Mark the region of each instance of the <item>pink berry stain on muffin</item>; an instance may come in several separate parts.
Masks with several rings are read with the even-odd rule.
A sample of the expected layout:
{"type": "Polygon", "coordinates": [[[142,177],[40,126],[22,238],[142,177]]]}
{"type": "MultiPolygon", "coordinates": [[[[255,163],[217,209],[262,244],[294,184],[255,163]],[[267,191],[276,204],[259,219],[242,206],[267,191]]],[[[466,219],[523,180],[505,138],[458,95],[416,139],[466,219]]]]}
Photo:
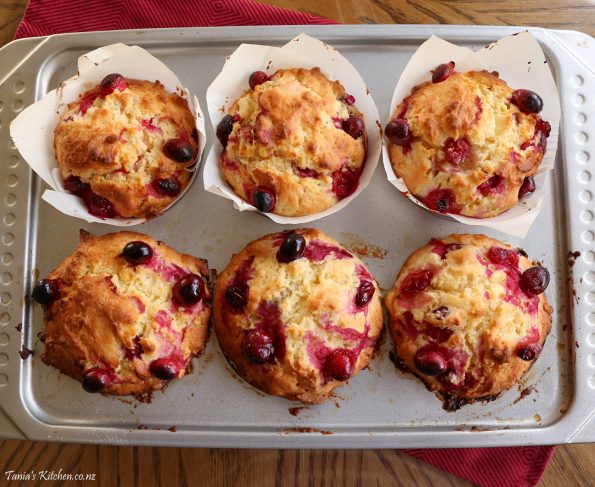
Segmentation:
{"type": "Polygon", "coordinates": [[[78,249],[51,274],[51,279],[41,281],[33,290],[32,297],[44,306],[46,327],[46,350],[41,360],[82,382],[84,390],[118,395],[144,394],[164,387],[169,380],[182,377],[192,358],[204,350],[210,313],[211,296],[204,279],[209,275],[205,262],[179,253],[145,235],[128,232],[122,232],[95,238],[86,233],[81,234],[82,242],[78,249]],[[58,288],[53,282],[61,282],[58,288]]]}
{"type": "Polygon", "coordinates": [[[385,134],[389,142],[389,154],[394,171],[405,183],[409,191],[429,208],[442,213],[451,213],[480,218],[493,217],[511,208],[522,197],[530,192],[524,182],[536,172],[543,157],[551,127],[537,114],[543,109],[543,102],[537,94],[527,90],[513,90],[494,73],[480,72],[456,72],[454,61],[439,66],[433,71],[432,80],[415,87],[399,106],[385,128],[385,134]]]}
{"type": "Polygon", "coordinates": [[[198,149],[198,136],[193,117],[185,100],[176,94],[167,93],[160,83],[128,79],[115,73],[105,77],[98,86],[83,94],[81,100],[70,104],[55,131],[54,146],[66,190],[82,198],[90,213],[100,218],[128,217],[149,218],[163,211],[189,182],[190,173],[184,169],[194,162],[198,149]]]}
{"type": "Polygon", "coordinates": [[[224,149],[219,160],[226,180],[237,194],[262,212],[271,212],[286,216],[302,216],[325,210],[355,192],[358,186],[366,156],[366,134],[363,116],[354,105],[356,99],[347,93],[339,82],[328,80],[318,68],[308,69],[282,69],[269,76],[260,70],[250,76],[250,88],[230,107],[229,112],[217,125],[216,134],[224,149]]]}
{"type": "Polygon", "coordinates": [[[376,283],[362,263],[333,240],[316,230],[296,230],[269,235],[252,243],[234,259],[218,280],[215,302],[215,328],[221,347],[238,372],[254,385],[272,394],[300,400],[307,403],[317,403],[325,399],[335,386],[356,374],[369,359],[382,325],[382,320],[376,283]]]}
{"type": "Polygon", "coordinates": [[[515,383],[534,359],[539,356],[551,325],[551,310],[543,294],[549,281],[549,272],[543,267],[533,265],[515,249],[483,236],[453,235],[442,240],[433,239],[430,243],[410,256],[386,300],[391,322],[391,331],[398,355],[410,369],[444,400],[446,408],[455,409],[468,402],[494,397],[515,383]]]}

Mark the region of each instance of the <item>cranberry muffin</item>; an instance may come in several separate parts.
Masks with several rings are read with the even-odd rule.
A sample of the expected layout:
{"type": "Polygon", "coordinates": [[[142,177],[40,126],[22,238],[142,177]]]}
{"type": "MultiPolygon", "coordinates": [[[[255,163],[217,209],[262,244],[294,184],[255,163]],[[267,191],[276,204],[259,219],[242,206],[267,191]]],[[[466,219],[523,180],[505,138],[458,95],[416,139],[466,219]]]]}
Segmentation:
{"type": "Polygon", "coordinates": [[[432,239],[429,244],[415,251],[404,264],[393,288],[386,296],[385,303],[390,319],[390,329],[399,363],[418,377],[443,400],[445,409],[453,410],[473,401],[493,399],[516,383],[531,366],[539,355],[550,331],[552,310],[544,293],[549,281],[549,272],[537,263],[532,263],[522,251],[483,235],[463,235],[449,235],[441,240],[432,239]]]}
{"type": "Polygon", "coordinates": [[[195,162],[198,150],[198,134],[193,116],[186,100],[177,94],[167,92],[159,81],[152,82],[125,78],[117,73],[105,77],[98,86],[82,94],[79,100],[69,104],[55,130],[54,141],[56,155],[65,189],[82,198],[91,214],[101,218],[125,217],[130,218],[150,218],[163,212],[177,197],[189,183],[191,172],[186,169],[195,162]]]}
{"type": "Polygon", "coordinates": [[[391,163],[396,175],[402,179],[410,192],[429,209],[444,213],[451,213],[478,218],[494,217],[510,209],[525,195],[535,190],[534,175],[543,159],[551,126],[537,114],[543,109],[543,102],[537,93],[523,89],[514,90],[498,77],[498,73],[484,71],[456,72],[454,62],[436,67],[431,80],[416,87],[397,107],[385,130],[391,163]]]}
{"type": "Polygon", "coordinates": [[[312,404],[324,401],[335,388],[354,376],[368,364],[383,325],[383,319],[377,284],[361,261],[319,230],[304,229],[268,235],[249,244],[233,258],[217,281],[214,300],[214,327],[221,349],[236,371],[251,384],[267,393],[312,404]]]}
{"type": "Polygon", "coordinates": [[[340,82],[329,80],[318,68],[304,69],[280,69],[269,77],[262,71],[253,72],[249,80],[250,88],[230,106],[229,112],[217,125],[217,135],[224,149],[220,157],[220,166],[226,180],[236,194],[261,211],[286,216],[303,216],[323,211],[354,192],[357,188],[366,156],[366,132],[362,115],[356,107],[354,97],[346,93],[340,82]]]}
{"type": "Polygon", "coordinates": [[[139,233],[121,232],[95,237],[81,230],[81,242],[78,248],[34,288],[32,297],[44,306],[45,350],[41,360],[80,382],[86,391],[117,395],[146,394],[164,387],[170,380],[183,377],[190,369],[192,358],[204,351],[210,315],[211,295],[208,288],[209,270],[205,261],[188,255],[180,254],[163,243],[139,233]]]}

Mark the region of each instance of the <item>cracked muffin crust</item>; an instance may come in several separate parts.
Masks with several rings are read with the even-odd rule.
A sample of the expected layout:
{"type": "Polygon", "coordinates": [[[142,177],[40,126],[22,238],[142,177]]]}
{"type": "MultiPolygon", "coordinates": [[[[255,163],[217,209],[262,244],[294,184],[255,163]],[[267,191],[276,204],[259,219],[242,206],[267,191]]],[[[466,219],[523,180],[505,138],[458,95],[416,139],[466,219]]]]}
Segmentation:
{"type": "Polygon", "coordinates": [[[358,186],[366,155],[366,134],[363,116],[355,106],[355,98],[347,93],[339,81],[330,81],[318,68],[308,69],[280,69],[269,77],[264,72],[256,71],[250,78],[250,88],[230,107],[229,112],[217,125],[217,135],[224,148],[220,158],[220,164],[224,177],[236,194],[261,211],[287,216],[304,216],[323,211],[354,192],[358,186]]]}
{"type": "Polygon", "coordinates": [[[83,199],[90,213],[101,218],[125,217],[136,218],[150,218],[163,212],[178,196],[188,184],[191,174],[187,169],[196,159],[198,148],[198,136],[194,118],[185,99],[174,93],[168,93],[160,83],[125,78],[118,74],[107,75],[98,86],[82,94],[79,100],[69,104],[54,132],[54,147],[65,189],[83,199]]]}
{"type": "Polygon", "coordinates": [[[515,384],[531,366],[539,355],[551,327],[551,310],[544,292],[550,279],[548,271],[536,263],[531,263],[525,254],[506,244],[482,235],[454,234],[440,240],[434,239],[411,255],[404,264],[391,291],[386,295],[385,302],[390,319],[390,330],[399,361],[420,379],[443,400],[445,409],[453,410],[473,401],[492,399],[515,384]]]}
{"type": "Polygon", "coordinates": [[[239,375],[256,387],[270,394],[311,404],[323,402],[336,387],[355,375],[368,364],[384,322],[377,284],[361,261],[319,230],[302,229],[268,235],[249,244],[232,259],[217,281],[214,300],[214,327],[221,349],[239,375]]]}
{"type": "Polygon", "coordinates": [[[115,395],[144,394],[163,388],[169,380],[183,377],[190,368],[192,358],[204,351],[211,308],[211,295],[208,287],[209,271],[205,261],[176,251],[164,244],[142,234],[130,232],[119,232],[97,237],[81,231],[81,243],[74,253],[68,257],[45,279],[34,288],[33,298],[44,306],[45,350],[42,361],[81,382],[87,392],[101,392],[115,395]]]}
{"type": "Polygon", "coordinates": [[[410,192],[431,210],[479,218],[495,217],[513,207],[522,196],[535,190],[534,174],[542,161],[551,126],[538,115],[544,104],[537,94],[527,90],[514,90],[498,77],[498,73],[485,71],[455,72],[453,62],[435,68],[432,81],[419,84],[397,107],[385,129],[391,163],[396,175],[402,179],[410,192]]]}

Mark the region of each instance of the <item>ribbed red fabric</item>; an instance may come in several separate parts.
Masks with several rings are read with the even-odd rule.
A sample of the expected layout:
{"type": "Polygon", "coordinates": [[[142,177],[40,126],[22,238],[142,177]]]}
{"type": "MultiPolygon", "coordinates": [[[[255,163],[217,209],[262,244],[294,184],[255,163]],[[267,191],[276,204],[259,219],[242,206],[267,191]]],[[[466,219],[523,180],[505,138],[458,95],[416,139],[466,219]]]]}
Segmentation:
{"type": "MultiPolygon", "coordinates": [[[[261,4],[248,0],[167,0],[30,0],[23,19],[17,31],[15,38],[49,35],[59,33],[143,28],[220,26],[229,25],[273,25],[332,24],[337,22],[316,16],[261,4]]],[[[538,483],[553,453],[553,447],[520,447],[516,448],[443,449],[404,450],[404,452],[483,487],[532,487],[538,483]]]]}

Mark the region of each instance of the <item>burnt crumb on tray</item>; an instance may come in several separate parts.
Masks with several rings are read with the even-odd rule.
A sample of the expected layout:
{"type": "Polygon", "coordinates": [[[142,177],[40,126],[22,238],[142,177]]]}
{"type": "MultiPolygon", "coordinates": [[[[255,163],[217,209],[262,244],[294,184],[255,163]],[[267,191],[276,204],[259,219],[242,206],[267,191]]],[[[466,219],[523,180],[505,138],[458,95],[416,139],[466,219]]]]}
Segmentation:
{"type": "Polygon", "coordinates": [[[470,399],[468,398],[463,398],[451,395],[447,393],[436,391],[436,393],[443,402],[443,409],[449,412],[453,412],[457,410],[466,405],[472,404],[478,402],[485,403],[493,401],[497,399],[501,395],[499,394],[470,399]]]}
{"type": "Polygon", "coordinates": [[[288,409],[288,411],[291,415],[296,416],[306,407],[303,406],[299,406],[297,407],[293,407],[288,409]]]}
{"type": "Polygon", "coordinates": [[[22,332],[22,323],[18,323],[15,327],[15,328],[18,332],[22,332]]]}
{"type": "Polygon", "coordinates": [[[581,252],[579,251],[569,251],[567,255],[568,263],[569,267],[571,267],[572,268],[575,263],[577,258],[581,255],[581,252]]]}
{"type": "Polygon", "coordinates": [[[22,349],[18,352],[21,358],[21,359],[25,360],[30,356],[34,354],[34,351],[24,346],[22,346],[22,349]]]}

